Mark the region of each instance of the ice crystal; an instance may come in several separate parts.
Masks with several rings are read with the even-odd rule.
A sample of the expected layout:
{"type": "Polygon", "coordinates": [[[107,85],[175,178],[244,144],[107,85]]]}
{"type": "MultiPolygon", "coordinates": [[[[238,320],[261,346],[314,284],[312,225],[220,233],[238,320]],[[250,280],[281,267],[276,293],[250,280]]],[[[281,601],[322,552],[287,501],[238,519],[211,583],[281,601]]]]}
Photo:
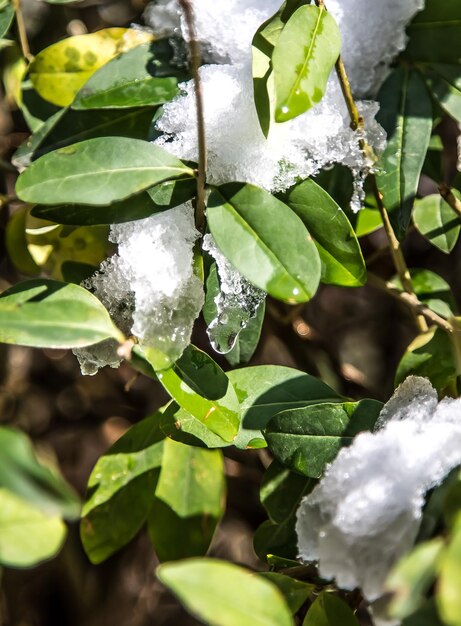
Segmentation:
{"type": "Polygon", "coordinates": [[[208,325],[208,334],[213,346],[218,352],[227,353],[232,349],[239,334],[246,326],[250,320],[256,316],[259,305],[265,300],[265,292],[251,284],[235,269],[217,247],[211,235],[205,235],[203,242],[203,248],[215,259],[220,283],[220,291],[215,299],[217,311],[216,318],[208,325]]]}
{"type": "Polygon", "coordinates": [[[349,448],[342,449],[312,493],[302,500],[297,516],[298,553],[305,562],[318,561],[320,576],[335,579],[339,587],[346,589],[361,587],[365,596],[371,601],[378,599],[385,592],[385,580],[391,568],[412,547],[419,529],[426,492],[439,484],[452,469],[461,463],[461,399],[437,401],[437,393],[426,379],[410,377],[398,389],[383,410],[375,433],[360,433],[349,448]]]}
{"type": "MultiPolygon", "coordinates": [[[[141,345],[159,350],[170,360],[177,359],[189,342],[193,324],[203,305],[204,298],[202,282],[193,272],[193,246],[199,234],[195,229],[192,205],[187,204],[152,216],[143,220],[112,226],[110,240],[118,244],[118,253],[103,263],[100,269],[89,281],[87,285],[108,309],[114,320],[122,330],[137,337],[141,345]]],[[[107,364],[116,366],[120,360],[108,345],[99,344],[76,354],[87,373],[95,373],[98,368],[107,364]]]]}

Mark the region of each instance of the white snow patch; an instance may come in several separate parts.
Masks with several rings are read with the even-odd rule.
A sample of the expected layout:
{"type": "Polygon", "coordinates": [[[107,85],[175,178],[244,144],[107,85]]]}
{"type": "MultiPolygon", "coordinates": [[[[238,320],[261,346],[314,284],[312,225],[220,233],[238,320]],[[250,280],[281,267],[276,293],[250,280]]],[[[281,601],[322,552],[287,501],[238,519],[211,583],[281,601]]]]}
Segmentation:
{"type": "Polygon", "coordinates": [[[339,587],[346,589],[360,587],[369,602],[378,599],[385,592],[385,581],[390,570],[401,557],[411,549],[419,529],[426,492],[439,484],[450,471],[461,463],[461,399],[446,399],[437,404],[437,393],[427,380],[411,376],[397,390],[382,412],[376,432],[359,434],[350,447],[342,449],[312,493],[303,499],[298,510],[296,527],[300,558],[307,562],[318,561],[320,576],[335,579],[339,587]]]}
{"type": "MultiPolygon", "coordinates": [[[[195,228],[192,204],[188,203],[139,221],[111,226],[110,240],[118,244],[118,253],[103,263],[98,272],[84,285],[96,294],[109,311],[116,324],[126,333],[131,333],[139,339],[141,346],[157,349],[166,355],[170,361],[177,360],[189,342],[194,321],[199,314],[204,302],[203,284],[193,271],[193,246],[199,235],[195,228]]],[[[85,373],[96,373],[98,368],[108,364],[114,367],[121,361],[107,347],[98,344],[90,349],[75,351],[85,373]]]]}

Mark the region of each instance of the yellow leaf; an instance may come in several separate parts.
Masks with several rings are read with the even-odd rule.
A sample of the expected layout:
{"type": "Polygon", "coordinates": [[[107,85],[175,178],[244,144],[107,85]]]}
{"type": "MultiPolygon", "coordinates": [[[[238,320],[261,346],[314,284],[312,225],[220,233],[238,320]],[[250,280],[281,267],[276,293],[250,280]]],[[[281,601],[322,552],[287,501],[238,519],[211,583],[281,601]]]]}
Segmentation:
{"type": "Polygon", "coordinates": [[[76,94],[94,72],[114,57],[128,50],[153,39],[151,34],[139,30],[120,28],[108,28],[89,34],[81,35],[67,38],[46,48],[35,57],[30,66],[30,78],[35,89],[42,98],[58,106],[67,106],[71,104],[76,94]]]}

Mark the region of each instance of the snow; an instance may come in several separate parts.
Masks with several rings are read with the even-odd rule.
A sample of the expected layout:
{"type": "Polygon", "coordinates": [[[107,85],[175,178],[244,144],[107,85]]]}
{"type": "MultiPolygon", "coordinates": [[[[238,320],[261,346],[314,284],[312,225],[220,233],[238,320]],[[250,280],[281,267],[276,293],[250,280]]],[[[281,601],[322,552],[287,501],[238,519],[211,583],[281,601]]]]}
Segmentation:
{"type": "Polygon", "coordinates": [[[266,293],[249,282],[234,268],[216,246],[212,236],[208,234],[203,238],[203,249],[211,255],[216,262],[220,284],[220,291],[215,299],[217,310],[217,316],[209,325],[207,331],[213,347],[220,353],[228,353],[234,346],[240,332],[257,313],[259,306],[265,301],[266,293]],[[234,341],[229,345],[229,337],[234,341]]]}
{"type": "Polygon", "coordinates": [[[446,399],[438,404],[436,392],[425,378],[409,377],[397,390],[382,412],[375,432],[359,434],[350,447],[342,449],[312,493],[302,500],[297,515],[297,529],[299,556],[305,562],[318,561],[320,576],[335,579],[340,588],[351,590],[360,586],[368,601],[374,601],[384,595],[386,578],[390,570],[401,557],[411,549],[419,529],[426,492],[441,483],[445,476],[461,462],[461,399],[446,399]]]}
{"type": "MultiPolygon", "coordinates": [[[[203,284],[193,271],[193,247],[199,235],[194,226],[194,214],[191,202],[154,215],[146,219],[112,226],[110,240],[118,245],[118,253],[103,263],[98,271],[85,285],[99,298],[106,307],[117,325],[126,333],[130,333],[138,338],[141,346],[158,349],[172,362],[178,358],[189,343],[193,324],[200,312],[204,301],[203,284]]],[[[97,369],[107,364],[115,367],[120,361],[108,345],[99,345],[76,352],[85,373],[96,373],[97,369]]]]}
{"type": "MultiPolygon", "coordinates": [[[[262,133],[254,107],[251,66],[251,42],[256,29],[279,9],[280,0],[228,0],[222,3],[211,0],[197,0],[194,4],[198,36],[209,48],[214,64],[202,67],[206,127],[209,147],[209,182],[217,184],[236,180],[253,183],[273,192],[284,191],[299,179],[314,175],[321,169],[338,162],[350,167],[354,175],[355,185],[351,206],[355,211],[361,208],[364,199],[363,184],[373,165],[365,159],[358,145],[360,137],[350,129],[350,119],[337,78],[333,73],[329,81],[326,95],[318,105],[295,120],[273,126],[267,140],[262,133]]],[[[361,97],[373,96],[387,75],[389,64],[406,43],[405,26],[414,14],[423,7],[424,0],[383,0],[370,6],[368,0],[329,0],[327,6],[339,23],[342,36],[342,52],[355,94],[361,97]]],[[[197,140],[193,82],[182,84],[183,93],[164,107],[164,113],[156,128],[165,134],[156,141],[181,158],[197,160],[197,140]]],[[[375,120],[379,104],[363,99],[357,103],[365,119],[366,139],[378,154],[385,148],[385,134],[375,120]]],[[[146,21],[155,29],[164,29],[173,15],[176,19],[175,34],[181,28],[183,36],[187,37],[186,29],[178,15],[178,6],[175,0],[166,3],[170,12],[164,22],[157,5],[151,4],[146,12],[146,21]]]]}

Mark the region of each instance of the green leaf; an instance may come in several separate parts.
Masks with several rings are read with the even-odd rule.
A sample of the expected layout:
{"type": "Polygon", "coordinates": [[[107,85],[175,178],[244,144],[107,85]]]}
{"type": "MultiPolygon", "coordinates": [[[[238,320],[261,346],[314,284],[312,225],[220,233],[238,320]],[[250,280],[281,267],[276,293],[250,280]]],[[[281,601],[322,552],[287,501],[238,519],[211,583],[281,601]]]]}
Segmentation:
{"type": "Polygon", "coordinates": [[[295,529],[297,509],[302,498],[312,491],[316,483],[313,479],[305,477],[295,473],[274,461],[267,470],[263,478],[260,494],[261,501],[267,512],[270,519],[262,524],[257,530],[254,537],[254,549],[261,560],[265,561],[268,556],[275,554],[280,557],[295,559],[298,553],[297,546],[297,535],[295,529]]]}
{"type": "Polygon", "coordinates": [[[129,197],[167,180],[193,176],[195,172],[161,148],[146,141],[117,137],[106,137],[87,140],[58,150],[41,157],[19,176],[16,186],[16,192],[23,201],[41,204],[81,203],[91,205],[106,205],[129,197]]]}
{"type": "Polygon", "coordinates": [[[303,622],[303,626],[359,626],[359,623],[351,609],[343,600],[329,592],[323,591],[318,597],[309,609],[303,622]]]}
{"type": "MultiPolygon", "coordinates": [[[[425,304],[442,317],[448,318],[455,315],[456,305],[450,286],[441,276],[429,270],[412,268],[410,271],[412,283],[415,294],[421,302],[425,304]]],[[[391,282],[400,289],[403,289],[401,282],[399,277],[395,276],[391,282]]]]}
{"type": "Polygon", "coordinates": [[[120,331],[113,324],[107,311],[97,298],[80,286],[42,279],[21,282],[2,293],[0,297],[0,341],[5,343],[47,348],[65,348],[82,347],[94,344],[109,338],[122,342],[124,338],[120,331]]]}
{"type": "Polygon", "coordinates": [[[459,593],[459,582],[461,574],[461,526],[460,519],[458,516],[458,520],[447,548],[442,554],[439,565],[439,576],[436,601],[443,622],[450,626],[458,626],[461,622],[461,597],[459,593]]]}
{"type": "Polygon", "coordinates": [[[177,95],[178,91],[178,77],[184,81],[187,75],[171,64],[175,53],[168,40],[164,39],[143,44],[118,56],[107,63],[93,74],[77,94],[72,104],[72,109],[123,108],[151,106],[163,104],[177,95]]]}
{"type": "Polygon", "coordinates": [[[436,607],[434,598],[432,598],[426,602],[424,606],[409,617],[404,619],[401,626],[446,626],[446,623],[441,621],[439,614],[436,607]]]}
{"type": "Polygon", "coordinates": [[[281,592],[285,600],[293,615],[297,613],[310,596],[315,589],[315,585],[309,584],[296,580],[285,575],[272,572],[262,572],[260,575],[265,579],[274,584],[281,592]]]}
{"type": "Polygon", "coordinates": [[[36,456],[30,441],[24,433],[5,427],[0,427],[0,488],[5,489],[26,501],[41,510],[44,514],[54,516],[59,515],[71,520],[79,518],[80,513],[80,503],[76,494],[68,485],[56,470],[40,463],[36,456]]]}
{"type": "Polygon", "coordinates": [[[454,119],[458,122],[461,122],[461,69],[459,64],[439,64],[435,63],[430,65],[423,65],[419,67],[422,71],[430,92],[442,108],[454,119]]]}
{"type": "Polygon", "coordinates": [[[292,189],[287,197],[286,202],[301,219],[312,236],[317,247],[322,264],[322,282],[342,286],[355,287],[364,285],[367,277],[366,267],[358,241],[353,229],[346,215],[330,195],[312,180],[308,179],[292,189]]]}
{"type": "Polygon", "coordinates": [[[241,405],[242,421],[245,428],[250,429],[264,429],[272,417],[282,411],[289,409],[304,407],[310,404],[319,404],[323,402],[340,402],[342,398],[332,389],[320,380],[296,369],[274,365],[247,367],[229,372],[228,375],[234,387],[241,405]]]}
{"type": "Polygon", "coordinates": [[[271,521],[277,524],[283,524],[288,518],[293,517],[296,512],[300,500],[313,489],[317,481],[294,472],[276,460],[274,460],[266,471],[261,484],[260,493],[261,502],[265,509],[271,521]]]}
{"type": "Polygon", "coordinates": [[[190,345],[179,359],[169,369],[157,369],[156,364],[157,355],[151,350],[144,350],[147,360],[153,365],[159,380],[174,400],[184,409],[204,424],[207,428],[225,441],[230,442],[234,440],[238,431],[240,420],[240,412],[238,400],[230,380],[218,365],[205,353],[190,345]]]}
{"type": "Polygon", "coordinates": [[[42,98],[58,106],[69,106],[79,90],[96,70],[118,54],[152,39],[152,35],[141,30],[118,28],[109,28],[93,33],[66,38],[48,47],[35,56],[29,68],[30,78],[35,89],[42,98]]]}
{"type": "Polygon", "coordinates": [[[196,195],[196,181],[193,177],[172,181],[167,181],[127,199],[104,206],[97,206],[73,204],[53,206],[35,206],[30,213],[35,217],[67,225],[83,225],[118,224],[146,218],[156,213],[173,208],[190,200],[196,195]]]}
{"type": "Polygon", "coordinates": [[[318,478],[323,474],[326,465],[334,460],[341,448],[350,444],[355,436],[360,432],[372,430],[382,408],[382,403],[371,400],[363,400],[357,403],[348,402],[341,404],[322,404],[284,411],[272,418],[265,432],[265,436],[269,447],[275,458],[285,466],[307,477],[318,478]]]}
{"type": "Polygon", "coordinates": [[[443,330],[433,327],[427,332],[416,337],[408,347],[398,366],[395,379],[397,386],[410,375],[422,376],[428,378],[435,387],[441,390],[447,388],[456,380],[457,370],[455,358],[450,338],[443,330]]]}
{"type": "Polygon", "coordinates": [[[308,4],[308,0],[286,0],[277,13],[263,23],[257,31],[252,42],[252,64],[254,95],[255,104],[261,128],[265,136],[268,136],[273,117],[274,99],[274,92],[272,58],[274,48],[287,21],[300,6],[308,4]]]}
{"type": "Polygon", "coordinates": [[[182,562],[162,565],[157,569],[157,575],[161,582],[171,590],[194,616],[212,626],[274,626],[293,626],[293,621],[289,610],[280,592],[275,586],[258,575],[235,565],[218,560],[206,559],[191,559],[182,562]]]}
{"type": "Polygon", "coordinates": [[[461,41],[459,37],[459,29],[461,22],[461,6],[458,0],[446,0],[442,3],[438,0],[426,0],[424,10],[418,13],[408,28],[409,42],[404,55],[417,62],[457,63],[461,57],[461,41]]]}
{"type": "Polygon", "coordinates": [[[66,528],[59,516],[49,516],[4,488],[0,488],[0,564],[5,566],[18,567],[31,567],[56,555],[63,543],[66,535],[66,528]]]}
{"type": "Polygon", "coordinates": [[[231,183],[213,189],[209,199],[207,214],[209,228],[218,247],[239,272],[245,276],[248,280],[274,297],[290,303],[306,302],[315,294],[320,280],[320,260],[316,247],[302,222],[290,208],[267,192],[253,185],[240,183],[231,183]]]}
{"type": "Polygon", "coordinates": [[[377,119],[387,133],[388,143],[379,160],[380,169],[376,177],[379,190],[383,197],[385,207],[389,211],[399,237],[403,237],[409,224],[422,169],[429,144],[432,128],[432,105],[428,92],[420,75],[407,67],[401,66],[394,70],[382,87],[378,96],[381,107],[377,119]]]}
{"type": "MultiPolygon", "coordinates": [[[[461,226],[461,221],[448,204],[439,194],[433,194],[416,201],[413,216],[414,223],[418,231],[433,245],[446,254],[450,253],[453,249],[459,237],[461,226]]],[[[461,200],[461,195],[455,190],[452,192],[461,200]]]]}
{"type": "Polygon", "coordinates": [[[68,108],[61,110],[43,123],[37,131],[23,143],[15,153],[13,159],[14,164],[21,168],[29,166],[32,161],[54,150],[68,146],[80,141],[101,137],[125,137],[143,140],[147,140],[152,123],[153,110],[149,108],[137,108],[128,110],[74,111],[68,108]]]}
{"type": "Polygon", "coordinates": [[[41,98],[37,92],[35,91],[29,78],[26,78],[21,85],[22,102],[21,103],[21,111],[30,130],[34,133],[38,131],[45,121],[61,110],[60,108],[52,104],[41,98]]]}
{"type": "Polygon", "coordinates": [[[154,415],[131,427],[110,449],[106,454],[100,457],[89,478],[87,498],[84,505],[80,531],[82,542],[87,555],[93,563],[100,563],[129,542],[139,530],[146,520],[153,502],[156,483],[163,456],[164,434],[159,425],[159,415],[154,415]]]}
{"type": "Polygon", "coordinates": [[[278,123],[292,119],[308,110],[322,99],[328,79],[340,52],[341,38],[339,28],[333,18],[324,7],[310,6],[301,6],[289,19],[279,37],[272,56],[275,81],[276,107],[275,118],[278,123]]]}
{"type": "Polygon", "coordinates": [[[392,571],[386,582],[386,590],[393,594],[389,610],[390,616],[401,619],[407,617],[425,605],[426,595],[435,580],[438,570],[438,565],[444,549],[444,542],[442,538],[436,538],[431,541],[416,546],[412,552],[404,557],[392,571]]]}
{"type": "Polygon", "coordinates": [[[361,237],[365,236],[374,232],[383,226],[382,220],[380,215],[378,211],[371,209],[364,208],[359,211],[357,216],[357,220],[355,228],[355,232],[357,237],[361,237]]]}
{"type": "Polygon", "coordinates": [[[13,5],[9,2],[0,9],[0,39],[5,37],[7,35],[10,28],[13,22],[14,18],[14,12],[13,5]]]}
{"type": "Polygon", "coordinates": [[[246,326],[239,334],[232,350],[225,355],[226,361],[233,367],[246,364],[251,360],[258,346],[261,334],[265,316],[266,305],[263,301],[257,308],[256,316],[250,320],[246,326]]]}
{"type": "Polygon", "coordinates": [[[34,260],[28,249],[28,244],[26,236],[26,224],[30,209],[26,205],[14,212],[10,217],[6,226],[5,243],[8,254],[15,267],[22,273],[31,276],[37,276],[41,272],[40,268],[34,260]]]}
{"type": "Polygon", "coordinates": [[[204,555],[207,551],[218,523],[224,513],[225,499],[225,487],[224,466],[222,454],[219,450],[205,450],[166,439],[164,445],[164,450],[161,470],[155,493],[155,500],[148,519],[149,534],[160,561],[169,561],[189,557],[204,555]]]}

